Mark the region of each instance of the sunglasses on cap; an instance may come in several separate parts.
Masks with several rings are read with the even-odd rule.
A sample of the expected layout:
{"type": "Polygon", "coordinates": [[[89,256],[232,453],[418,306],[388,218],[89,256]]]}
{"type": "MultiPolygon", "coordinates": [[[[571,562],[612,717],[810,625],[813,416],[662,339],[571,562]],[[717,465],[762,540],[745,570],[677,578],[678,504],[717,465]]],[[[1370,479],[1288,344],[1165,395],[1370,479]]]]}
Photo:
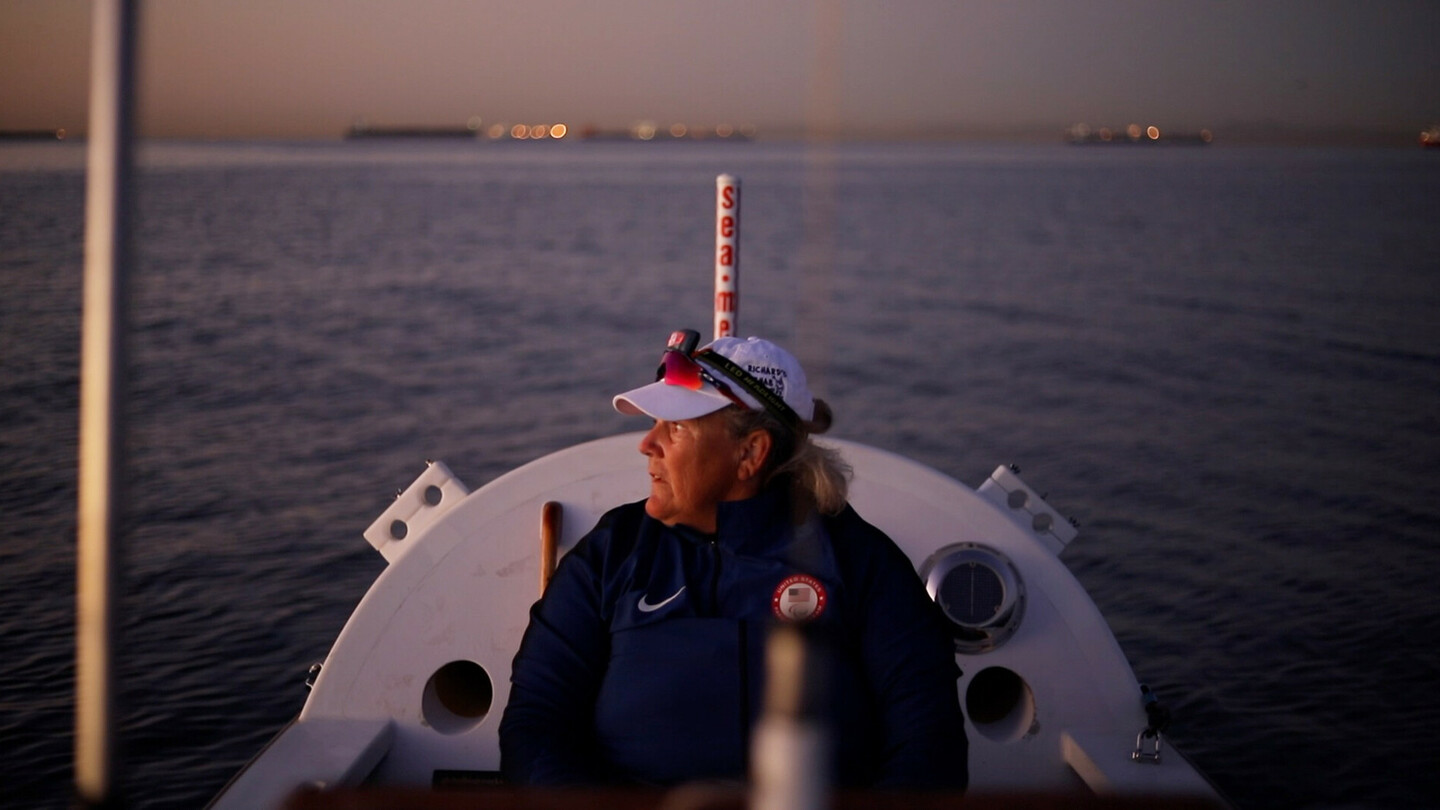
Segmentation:
{"type": "Polygon", "coordinates": [[[727,383],[721,381],[697,360],[702,357],[762,403],[766,408],[791,427],[797,427],[801,423],[797,413],[774,392],[727,358],[708,349],[695,352],[700,334],[691,328],[672,332],[656,375],[656,381],[697,391],[706,383],[744,410],[752,410],[751,406],[738,396],[727,383]]]}

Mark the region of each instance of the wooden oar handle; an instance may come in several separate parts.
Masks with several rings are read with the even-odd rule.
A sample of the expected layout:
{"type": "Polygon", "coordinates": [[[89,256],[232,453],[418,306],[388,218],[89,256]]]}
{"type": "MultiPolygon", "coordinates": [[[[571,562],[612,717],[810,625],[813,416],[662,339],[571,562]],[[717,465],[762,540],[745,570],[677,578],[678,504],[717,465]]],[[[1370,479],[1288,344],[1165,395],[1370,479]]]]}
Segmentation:
{"type": "Polygon", "coordinates": [[[559,502],[547,501],[542,508],[540,576],[540,593],[543,594],[556,568],[558,557],[558,548],[562,525],[562,508],[559,502]]]}

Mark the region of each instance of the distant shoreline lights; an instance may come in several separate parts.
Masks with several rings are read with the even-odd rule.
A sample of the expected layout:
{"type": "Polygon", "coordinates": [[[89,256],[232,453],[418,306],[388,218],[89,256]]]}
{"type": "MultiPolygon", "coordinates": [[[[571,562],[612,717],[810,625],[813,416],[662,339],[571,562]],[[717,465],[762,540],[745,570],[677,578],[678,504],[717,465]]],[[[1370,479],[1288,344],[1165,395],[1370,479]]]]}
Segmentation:
{"type": "Polygon", "coordinates": [[[650,120],[637,121],[622,129],[605,130],[593,125],[575,127],[563,122],[547,123],[519,123],[500,121],[486,124],[479,116],[472,116],[464,127],[404,126],[374,126],[359,118],[346,134],[346,138],[404,138],[408,137],[465,138],[494,141],[539,141],[575,138],[586,140],[628,140],[651,141],[702,140],[750,140],[756,136],[756,126],[725,123],[710,125],[694,125],[683,122],[676,122],[663,127],[650,120]]]}
{"type": "Polygon", "coordinates": [[[1142,126],[1134,122],[1122,128],[1101,127],[1092,129],[1088,124],[1078,123],[1067,129],[1067,140],[1073,144],[1192,144],[1205,145],[1213,142],[1214,136],[1212,131],[1208,129],[1178,134],[1170,133],[1162,135],[1160,128],[1154,125],[1142,126]]]}

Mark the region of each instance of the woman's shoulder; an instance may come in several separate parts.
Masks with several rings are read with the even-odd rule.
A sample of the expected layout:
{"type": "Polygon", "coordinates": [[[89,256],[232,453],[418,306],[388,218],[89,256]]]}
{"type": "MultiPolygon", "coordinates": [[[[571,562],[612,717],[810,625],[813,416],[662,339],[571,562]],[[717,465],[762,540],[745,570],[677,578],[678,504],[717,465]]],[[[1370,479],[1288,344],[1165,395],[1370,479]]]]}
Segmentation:
{"type": "Polygon", "coordinates": [[[893,542],[883,531],[867,521],[847,502],[839,512],[822,518],[828,533],[837,540],[855,546],[857,551],[876,551],[887,545],[894,546],[893,542]]]}
{"type": "Polygon", "coordinates": [[[628,554],[634,547],[646,519],[645,500],[618,505],[605,512],[591,529],[579,540],[572,553],[584,558],[598,559],[628,554]]]}
{"type": "Polygon", "coordinates": [[[638,530],[638,525],[645,515],[645,509],[646,499],[615,506],[604,513],[597,522],[596,527],[592,532],[605,528],[612,531],[617,527],[634,525],[638,530]]]}
{"type": "Polygon", "coordinates": [[[885,532],[867,521],[847,503],[841,511],[833,515],[824,516],[823,521],[835,553],[842,567],[851,571],[876,573],[882,569],[900,567],[913,572],[909,559],[885,532]]]}

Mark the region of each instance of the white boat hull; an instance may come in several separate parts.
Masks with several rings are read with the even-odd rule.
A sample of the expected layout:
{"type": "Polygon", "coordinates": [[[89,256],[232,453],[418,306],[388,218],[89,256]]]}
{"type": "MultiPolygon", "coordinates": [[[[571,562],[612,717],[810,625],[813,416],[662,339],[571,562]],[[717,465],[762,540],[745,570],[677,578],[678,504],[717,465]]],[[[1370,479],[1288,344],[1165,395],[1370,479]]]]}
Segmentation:
{"type": "MultiPolygon", "coordinates": [[[[558,548],[562,555],[611,507],[646,497],[649,487],[636,432],[579,445],[534,461],[469,494],[443,464],[432,464],[365,533],[389,563],[352,614],[331,650],[298,718],[216,800],[214,808],[262,807],[276,803],[298,785],[378,784],[428,786],[438,782],[492,779],[499,770],[498,723],[508,697],[510,667],[541,585],[541,508],[552,501],[564,508],[558,548]]],[[[964,674],[958,684],[970,743],[971,793],[1067,793],[1219,797],[1211,785],[1173,749],[1135,759],[1137,736],[1148,725],[1139,685],[1124,654],[1092,600],[1057,556],[1076,531],[1004,467],[976,490],[920,464],[859,443],[836,441],[855,473],[850,502],[865,519],[886,531],[922,571],[941,549],[980,550],[993,567],[1015,575],[1003,588],[1016,603],[1008,624],[992,641],[956,654],[964,674]]]]}

